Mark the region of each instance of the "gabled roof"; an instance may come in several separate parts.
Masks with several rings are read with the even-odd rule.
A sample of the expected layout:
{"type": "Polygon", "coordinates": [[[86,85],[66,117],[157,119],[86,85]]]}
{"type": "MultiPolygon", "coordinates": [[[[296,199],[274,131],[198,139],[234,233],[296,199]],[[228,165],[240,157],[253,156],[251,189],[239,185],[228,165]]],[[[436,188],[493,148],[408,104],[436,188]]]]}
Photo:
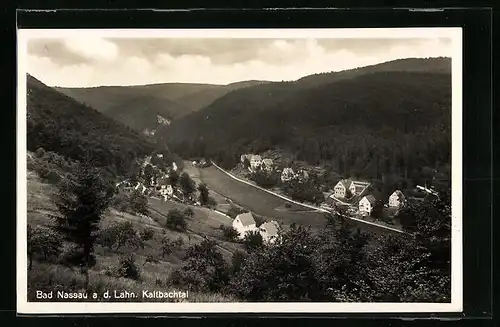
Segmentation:
{"type": "Polygon", "coordinates": [[[405,198],[404,194],[399,190],[394,191],[391,195],[391,196],[395,195],[401,200],[405,198]]]}
{"type": "Polygon", "coordinates": [[[352,183],[352,181],[347,179],[342,179],[344,180],[340,180],[339,183],[340,183],[347,189],[349,188],[352,183]]]}
{"type": "Polygon", "coordinates": [[[262,160],[262,157],[259,155],[253,155],[251,159],[251,160],[260,161],[262,160]]]}
{"type": "Polygon", "coordinates": [[[292,168],[288,167],[284,168],[282,173],[285,174],[293,174],[294,172],[292,168]]]}
{"type": "Polygon", "coordinates": [[[365,188],[365,186],[357,185],[353,184],[355,185],[355,192],[358,193],[362,192],[365,188]]]}
{"type": "Polygon", "coordinates": [[[273,160],[271,159],[264,159],[262,160],[264,164],[268,165],[272,165],[273,164],[273,160]]]}
{"type": "Polygon", "coordinates": [[[374,203],[375,205],[376,199],[373,195],[372,195],[371,194],[364,197],[365,198],[373,205],[374,203]]]}
{"type": "Polygon", "coordinates": [[[260,228],[265,230],[269,236],[274,236],[278,234],[278,224],[274,221],[270,221],[272,222],[267,222],[261,225],[260,228]]]}
{"type": "Polygon", "coordinates": [[[243,226],[249,226],[256,223],[253,216],[251,212],[248,212],[244,213],[237,215],[236,219],[239,219],[243,226]]]}

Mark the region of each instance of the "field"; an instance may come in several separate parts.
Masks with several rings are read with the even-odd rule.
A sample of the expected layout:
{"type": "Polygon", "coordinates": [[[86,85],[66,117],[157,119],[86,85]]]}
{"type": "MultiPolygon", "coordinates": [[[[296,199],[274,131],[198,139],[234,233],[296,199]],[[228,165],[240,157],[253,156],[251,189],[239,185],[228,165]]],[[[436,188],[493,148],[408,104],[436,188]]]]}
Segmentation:
{"type": "MultiPolygon", "coordinates": [[[[230,198],[237,204],[261,216],[278,221],[281,224],[288,225],[294,223],[305,225],[317,230],[323,229],[326,223],[325,214],[321,212],[317,212],[307,208],[302,207],[293,203],[286,209],[284,205],[287,201],[248,185],[237,181],[231,178],[213,166],[199,169],[199,179],[205,183],[212,190],[226,197],[230,198]]],[[[395,233],[375,226],[353,221],[352,224],[364,231],[372,233],[395,233]]]]}

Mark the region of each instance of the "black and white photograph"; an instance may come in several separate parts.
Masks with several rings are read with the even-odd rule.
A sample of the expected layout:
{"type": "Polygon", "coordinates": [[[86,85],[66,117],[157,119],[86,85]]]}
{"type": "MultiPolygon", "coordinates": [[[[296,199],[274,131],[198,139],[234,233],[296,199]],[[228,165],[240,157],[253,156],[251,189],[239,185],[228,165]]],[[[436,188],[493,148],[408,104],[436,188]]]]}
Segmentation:
{"type": "Polygon", "coordinates": [[[324,312],[460,312],[462,308],[462,37],[460,28],[368,28],[360,29],[106,29],[18,29],[17,189],[17,268],[18,312],[26,313],[324,312]]]}

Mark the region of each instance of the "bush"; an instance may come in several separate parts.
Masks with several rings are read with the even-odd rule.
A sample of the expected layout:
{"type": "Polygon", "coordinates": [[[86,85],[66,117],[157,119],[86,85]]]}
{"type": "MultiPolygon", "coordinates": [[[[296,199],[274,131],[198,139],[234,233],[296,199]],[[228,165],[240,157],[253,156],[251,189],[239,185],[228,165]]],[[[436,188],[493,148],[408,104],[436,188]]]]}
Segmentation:
{"type": "Polygon", "coordinates": [[[230,241],[234,241],[238,236],[239,234],[237,231],[237,230],[230,226],[231,227],[223,227],[222,230],[224,236],[226,240],[230,241]]]}
{"type": "Polygon", "coordinates": [[[217,206],[217,202],[216,201],[213,197],[209,197],[207,202],[207,206],[212,207],[210,208],[215,208],[217,206]]]}
{"type": "Polygon", "coordinates": [[[154,233],[154,229],[147,227],[142,230],[144,231],[141,231],[140,236],[141,240],[145,242],[150,240],[154,237],[155,231],[154,233]]]}
{"type": "Polygon", "coordinates": [[[184,213],[185,216],[188,217],[192,218],[194,215],[194,213],[192,209],[190,208],[186,208],[183,213],[184,213]]]}
{"type": "Polygon", "coordinates": [[[50,184],[58,184],[61,180],[62,179],[60,175],[56,172],[53,170],[49,170],[45,177],[50,184]]]}
{"type": "Polygon", "coordinates": [[[170,229],[184,232],[186,230],[187,226],[184,215],[181,211],[177,209],[173,209],[168,212],[167,216],[166,227],[170,229]]]}
{"type": "Polygon", "coordinates": [[[230,217],[234,219],[238,215],[245,212],[245,211],[239,208],[234,205],[231,204],[229,209],[227,213],[230,217]]]}
{"type": "Polygon", "coordinates": [[[105,229],[101,230],[97,238],[97,243],[101,245],[110,249],[114,247],[116,251],[121,247],[126,245],[136,249],[140,247],[144,247],[143,240],[137,233],[132,223],[128,221],[116,223],[105,229]]]}
{"type": "Polygon", "coordinates": [[[31,269],[34,256],[40,256],[40,259],[47,260],[52,257],[56,257],[60,254],[62,246],[62,240],[60,235],[52,230],[51,229],[38,227],[33,229],[30,224],[27,227],[27,248],[29,260],[29,268],[31,269]]]}
{"type": "Polygon", "coordinates": [[[36,157],[41,158],[43,158],[45,154],[45,150],[42,148],[38,148],[35,153],[36,155],[36,157]]]}
{"type": "Polygon", "coordinates": [[[161,253],[163,258],[166,256],[170,255],[176,249],[181,247],[184,243],[183,239],[181,238],[180,237],[173,241],[169,238],[165,236],[164,236],[161,241],[161,253]]]}
{"type": "Polygon", "coordinates": [[[138,266],[136,265],[134,256],[132,254],[128,254],[121,257],[119,263],[119,276],[135,280],[138,280],[140,277],[140,270],[138,266]]]}
{"type": "Polygon", "coordinates": [[[258,231],[251,231],[246,233],[243,242],[247,250],[252,251],[256,250],[263,247],[263,239],[261,235],[258,231]]]}
{"type": "MultiPolygon", "coordinates": [[[[83,250],[76,246],[70,248],[63,253],[59,259],[59,264],[66,266],[71,267],[77,266],[83,268],[85,263],[83,250]]],[[[91,254],[89,261],[89,267],[94,267],[96,264],[96,258],[94,254],[91,254]]]]}

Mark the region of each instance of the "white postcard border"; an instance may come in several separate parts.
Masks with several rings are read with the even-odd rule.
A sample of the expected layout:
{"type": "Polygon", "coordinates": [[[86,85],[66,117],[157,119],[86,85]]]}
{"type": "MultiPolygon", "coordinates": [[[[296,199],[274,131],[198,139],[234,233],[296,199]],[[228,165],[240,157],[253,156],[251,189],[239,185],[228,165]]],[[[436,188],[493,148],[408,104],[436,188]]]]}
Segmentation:
{"type": "Polygon", "coordinates": [[[458,27],[451,28],[382,28],[342,29],[170,29],[102,29],[86,30],[64,29],[19,29],[17,36],[18,41],[17,138],[17,312],[23,314],[54,314],[77,313],[81,314],[100,313],[378,313],[461,312],[463,308],[462,233],[462,29],[458,27]],[[27,201],[27,181],[26,158],[27,149],[26,122],[26,106],[27,40],[34,38],[47,38],[76,37],[80,35],[93,35],[101,37],[154,38],[164,37],[179,38],[278,38],[282,39],[313,38],[451,38],[453,50],[452,59],[452,254],[451,303],[281,303],[277,302],[261,303],[240,302],[236,303],[108,303],[60,302],[27,302],[27,251],[26,247],[27,201]]]}

